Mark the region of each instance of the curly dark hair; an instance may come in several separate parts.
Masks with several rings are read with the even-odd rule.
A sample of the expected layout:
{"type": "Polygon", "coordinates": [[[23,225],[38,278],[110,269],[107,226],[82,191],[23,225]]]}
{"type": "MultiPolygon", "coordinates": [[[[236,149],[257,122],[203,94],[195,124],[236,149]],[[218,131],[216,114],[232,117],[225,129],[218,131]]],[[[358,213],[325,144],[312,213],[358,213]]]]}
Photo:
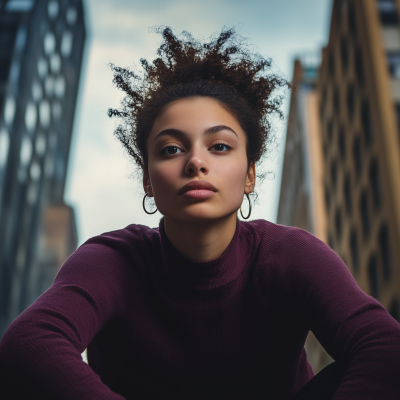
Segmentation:
{"type": "MultiPolygon", "coordinates": [[[[143,71],[140,73],[133,69],[122,68],[109,64],[114,73],[113,84],[127,94],[121,102],[122,109],[108,109],[108,116],[118,116],[122,121],[114,133],[140,169],[147,169],[148,158],[146,141],[156,118],[166,105],[177,99],[199,97],[208,97],[217,101],[235,117],[246,134],[246,148],[248,164],[259,162],[266,150],[266,144],[271,132],[270,114],[275,113],[282,119],[280,108],[283,96],[275,95],[276,90],[285,86],[291,89],[291,83],[276,74],[266,74],[271,67],[271,60],[249,50],[248,41],[237,34],[235,28],[223,28],[220,34],[212,36],[206,43],[195,39],[186,30],[179,36],[175,35],[169,27],[157,27],[152,30],[163,35],[163,40],[157,51],[158,56],[151,65],[145,58],[140,60],[143,71]]],[[[263,175],[257,174],[257,179],[263,179],[263,175]]]]}

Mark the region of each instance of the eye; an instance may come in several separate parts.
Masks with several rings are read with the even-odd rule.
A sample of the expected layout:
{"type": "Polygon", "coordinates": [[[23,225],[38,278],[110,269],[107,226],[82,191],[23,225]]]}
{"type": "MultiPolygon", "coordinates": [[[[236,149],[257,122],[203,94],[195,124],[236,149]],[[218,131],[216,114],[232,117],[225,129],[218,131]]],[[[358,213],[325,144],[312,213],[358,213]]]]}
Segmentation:
{"type": "Polygon", "coordinates": [[[232,148],[231,147],[223,143],[218,143],[211,147],[212,150],[214,147],[215,151],[220,152],[225,152],[232,148]],[[223,149],[226,148],[226,150],[223,149]]]}
{"type": "Polygon", "coordinates": [[[164,148],[163,148],[161,153],[165,155],[171,155],[176,154],[182,151],[177,147],[175,146],[168,146],[164,148]]]}

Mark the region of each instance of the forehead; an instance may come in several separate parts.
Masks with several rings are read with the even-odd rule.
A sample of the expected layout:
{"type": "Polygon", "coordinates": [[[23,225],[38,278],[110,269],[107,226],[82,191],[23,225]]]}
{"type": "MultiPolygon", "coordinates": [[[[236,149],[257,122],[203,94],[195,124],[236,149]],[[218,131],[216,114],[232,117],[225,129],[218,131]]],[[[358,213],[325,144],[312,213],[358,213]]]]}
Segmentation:
{"type": "Polygon", "coordinates": [[[161,130],[170,128],[203,132],[203,130],[217,125],[226,125],[232,128],[239,135],[245,135],[239,123],[233,115],[217,101],[213,99],[205,97],[196,97],[198,98],[180,99],[172,102],[167,105],[157,117],[155,121],[149,137],[155,136],[161,130]]]}

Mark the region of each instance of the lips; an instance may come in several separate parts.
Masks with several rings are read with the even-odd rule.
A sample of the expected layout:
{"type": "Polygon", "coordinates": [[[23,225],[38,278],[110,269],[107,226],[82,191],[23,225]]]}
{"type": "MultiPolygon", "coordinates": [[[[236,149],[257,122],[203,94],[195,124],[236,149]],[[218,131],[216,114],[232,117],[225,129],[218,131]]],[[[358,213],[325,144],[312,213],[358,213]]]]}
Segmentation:
{"type": "Polygon", "coordinates": [[[187,184],[180,189],[178,193],[181,195],[188,191],[195,190],[207,190],[215,192],[217,191],[215,187],[210,183],[206,181],[202,180],[200,181],[192,181],[187,184]]]}

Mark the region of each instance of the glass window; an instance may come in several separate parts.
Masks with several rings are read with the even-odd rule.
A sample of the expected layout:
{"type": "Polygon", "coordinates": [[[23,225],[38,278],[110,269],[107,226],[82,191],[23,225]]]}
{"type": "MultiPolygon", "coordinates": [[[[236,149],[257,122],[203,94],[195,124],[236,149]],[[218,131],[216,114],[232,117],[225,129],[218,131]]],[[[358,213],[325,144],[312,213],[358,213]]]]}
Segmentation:
{"type": "Polygon", "coordinates": [[[332,185],[333,189],[335,189],[337,180],[337,161],[335,160],[333,160],[331,164],[331,168],[330,173],[331,171],[331,177],[332,185]]]}
{"type": "Polygon", "coordinates": [[[358,243],[357,234],[355,229],[352,229],[352,231],[350,237],[350,245],[352,260],[353,267],[353,271],[357,274],[359,271],[360,262],[359,258],[359,254],[358,243]]]}
{"type": "Polygon", "coordinates": [[[391,250],[390,252],[389,234],[387,224],[383,224],[380,229],[379,234],[379,245],[381,253],[383,268],[384,275],[387,282],[391,277],[392,271],[391,250]]]}
{"type": "Polygon", "coordinates": [[[56,78],[54,88],[54,92],[56,96],[60,98],[64,97],[65,91],[65,80],[63,76],[60,76],[56,78]]]}
{"type": "Polygon", "coordinates": [[[348,15],[348,24],[351,32],[353,36],[356,36],[357,33],[356,16],[353,2],[349,2],[348,15]]]}
{"type": "Polygon", "coordinates": [[[42,100],[39,107],[40,122],[43,127],[48,127],[50,123],[50,106],[48,101],[46,100],[42,100]]]}
{"type": "Polygon", "coordinates": [[[387,55],[387,62],[390,74],[394,79],[400,79],[400,52],[396,51],[398,52],[388,52],[387,55]]]}
{"type": "Polygon", "coordinates": [[[59,72],[61,68],[61,59],[60,55],[56,52],[50,56],[50,63],[51,71],[55,74],[59,73],[59,72]]]}
{"type": "Polygon", "coordinates": [[[359,48],[361,47],[357,46],[355,52],[355,63],[356,73],[359,85],[361,88],[364,83],[365,78],[364,77],[364,67],[361,49],[359,48]]]}
{"type": "Polygon", "coordinates": [[[331,51],[328,57],[328,69],[331,80],[332,79],[334,78],[335,70],[334,59],[333,54],[331,51]]]}
{"type": "Polygon", "coordinates": [[[328,212],[329,211],[330,205],[330,195],[329,190],[327,185],[325,185],[325,200],[327,208],[328,212]]]}
{"type": "Polygon", "coordinates": [[[374,203],[375,208],[377,209],[380,207],[382,199],[382,193],[379,175],[378,165],[376,159],[372,159],[369,170],[369,177],[372,188],[373,197],[374,203]]]}
{"type": "Polygon", "coordinates": [[[338,116],[340,111],[339,106],[340,108],[339,101],[339,96],[338,89],[336,86],[334,89],[334,96],[333,100],[334,112],[336,114],[336,118],[338,116]]]}
{"type": "Polygon", "coordinates": [[[75,23],[77,19],[77,12],[75,8],[73,7],[69,7],[66,14],[66,19],[68,23],[69,24],[71,25],[75,24],[75,23]]]}
{"type": "Polygon", "coordinates": [[[347,105],[349,120],[351,122],[354,116],[355,104],[355,93],[354,86],[353,84],[349,84],[347,88],[347,105]]]}
{"type": "Polygon", "coordinates": [[[342,225],[341,212],[339,208],[336,210],[335,217],[335,221],[336,237],[340,240],[342,233],[342,225]]]}
{"type": "Polygon", "coordinates": [[[354,139],[353,146],[353,155],[355,164],[355,168],[358,176],[360,175],[362,170],[363,164],[362,150],[360,137],[356,136],[354,139]]]}
{"type": "Polygon", "coordinates": [[[35,162],[32,162],[30,170],[30,175],[32,180],[37,180],[40,178],[41,174],[41,170],[40,166],[37,161],[33,161],[35,162]]]}
{"type": "Polygon", "coordinates": [[[381,23],[386,26],[395,25],[399,24],[398,23],[398,17],[397,12],[396,5],[394,0],[377,0],[377,4],[381,23]]]}
{"type": "Polygon", "coordinates": [[[37,112],[35,104],[33,102],[29,101],[27,104],[25,114],[25,121],[26,127],[28,131],[32,131],[35,129],[37,120],[37,112]]]}
{"type": "Polygon", "coordinates": [[[34,4],[34,0],[9,0],[5,6],[5,10],[9,12],[29,12],[32,8],[34,4]]]}
{"type": "Polygon", "coordinates": [[[48,72],[48,67],[47,63],[45,59],[41,57],[40,56],[37,62],[37,66],[38,74],[41,79],[45,78],[48,72]]]}
{"type": "Polygon", "coordinates": [[[37,102],[41,100],[43,95],[43,92],[41,84],[37,81],[34,81],[32,84],[32,98],[37,102]]]}
{"type": "Polygon", "coordinates": [[[38,192],[37,187],[37,183],[35,182],[31,182],[28,188],[27,195],[27,201],[29,205],[32,205],[36,203],[38,192]]]}
{"type": "Polygon", "coordinates": [[[15,101],[13,97],[8,97],[6,100],[4,108],[4,121],[7,125],[11,125],[13,123],[15,112],[16,106],[15,101]]]}
{"type": "Polygon", "coordinates": [[[52,104],[52,110],[54,119],[57,120],[61,118],[62,114],[62,108],[61,104],[57,101],[54,101],[52,104]]]}
{"type": "Polygon", "coordinates": [[[328,140],[330,141],[332,140],[333,132],[333,123],[331,119],[328,122],[327,128],[328,140]]]}
{"type": "Polygon", "coordinates": [[[373,137],[372,129],[372,125],[370,115],[370,109],[368,104],[365,100],[362,106],[362,124],[365,141],[366,141],[367,145],[371,145],[373,137]]]}
{"type": "Polygon", "coordinates": [[[72,32],[68,31],[65,31],[63,34],[62,38],[61,47],[61,52],[64,57],[68,57],[70,54],[72,49],[72,45],[73,37],[72,32]]]}
{"type": "Polygon", "coordinates": [[[45,175],[49,178],[53,176],[54,170],[54,163],[53,156],[51,152],[50,151],[47,155],[45,166],[45,175]]]}
{"type": "Polygon", "coordinates": [[[54,0],[50,1],[49,1],[47,9],[48,11],[48,15],[50,19],[54,19],[57,17],[59,10],[59,6],[58,1],[54,0]]]}
{"type": "Polygon", "coordinates": [[[55,35],[51,32],[47,32],[44,37],[44,49],[46,54],[48,55],[52,54],[55,49],[56,45],[56,40],[55,35]]]}
{"type": "Polygon", "coordinates": [[[339,143],[339,150],[342,161],[344,161],[344,160],[346,156],[346,142],[345,131],[343,127],[341,127],[339,131],[339,137],[338,135],[339,143]]]}
{"type": "Polygon", "coordinates": [[[45,135],[41,132],[40,131],[37,135],[36,140],[35,150],[37,155],[40,156],[44,155],[46,148],[46,139],[45,135]]]}
{"type": "Polygon", "coordinates": [[[46,95],[49,97],[50,97],[53,95],[54,85],[54,81],[53,77],[49,75],[50,76],[47,76],[44,83],[46,95]]]}
{"type": "Polygon", "coordinates": [[[25,27],[23,26],[21,26],[18,31],[16,39],[15,47],[17,51],[22,51],[24,47],[26,42],[27,32],[25,27]]]}
{"type": "Polygon", "coordinates": [[[373,254],[372,256],[371,254],[368,264],[368,272],[370,287],[370,295],[377,299],[379,298],[379,290],[378,273],[378,269],[376,256],[373,254]]]}
{"type": "Polygon", "coordinates": [[[344,195],[346,207],[348,214],[351,214],[352,210],[352,204],[351,189],[351,185],[350,174],[347,174],[344,181],[344,195]]]}
{"type": "Polygon", "coordinates": [[[360,207],[361,215],[363,230],[364,239],[365,239],[369,236],[371,225],[370,216],[370,212],[368,198],[368,194],[366,190],[362,190],[364,191],[361,193],[360,202],[360,207]]]}
{"type": "Polygon", "coordinates": [[[23,166],[27,165],[30,161],[32,153],[32,143],[30,139],[26,136],[23,136],[20,149],[20,161],[23,166]]]}
{"type": "Polygon", "coordinates": [[[3,168],[7,161],[8,156],[9,144],[9,135],[8,131],[4,128],[3,127],[0,131],[0,168],[3,168]]]}

